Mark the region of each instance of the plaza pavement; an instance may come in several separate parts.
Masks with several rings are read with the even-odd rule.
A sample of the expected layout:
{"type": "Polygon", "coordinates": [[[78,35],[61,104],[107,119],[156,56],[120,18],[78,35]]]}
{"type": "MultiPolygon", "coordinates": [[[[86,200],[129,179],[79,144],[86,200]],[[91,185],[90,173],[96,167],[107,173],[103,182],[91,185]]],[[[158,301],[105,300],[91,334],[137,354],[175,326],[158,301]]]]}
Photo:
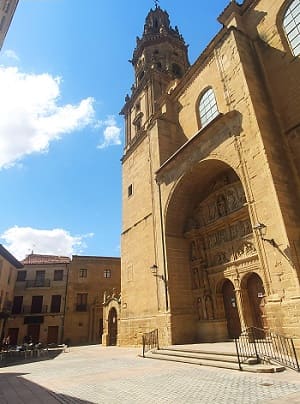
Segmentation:
{"type": "Polygon", "coordinates": [[[69,352],[62,353],[54,359],[0,368],[0,404],[47,404],[62,403],[71,404],[89,403],[122,404],[133,403],[154,404],[158,403],[191,404],[201,403],[208,404],[252,404],[256,403],[273,404],[285,403],[300,404],[300,374],[290,370],[276,374],[257,374],[172,362],[144,359],[138,356],[141,350],[132,348],[104,347],[97,345],[80,347],[71,347],[69,352]]]}

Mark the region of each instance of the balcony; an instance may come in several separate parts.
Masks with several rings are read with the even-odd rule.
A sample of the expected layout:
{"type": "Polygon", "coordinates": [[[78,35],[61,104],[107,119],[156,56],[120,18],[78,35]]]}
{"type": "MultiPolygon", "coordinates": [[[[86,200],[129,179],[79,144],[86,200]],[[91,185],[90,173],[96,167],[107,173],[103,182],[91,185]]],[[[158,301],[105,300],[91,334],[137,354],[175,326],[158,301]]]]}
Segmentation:
{"type": "Polygon", "coordinates": [[[37,280],[38,279],[34,280],[28,280],[27,279],[25,288],[46,288],[50,287],[51,283],[50,279],[43,279],[37,280]]]}
{"type": "Polygon", "coordinates": [[[13,313],[16,314],[34,314],[47,313],[48,311],[48,305],[44,305],[40,307],[37,307],[35,308],[30,305],[23,305],[22,307],[22,311],[19,313],[13,313]]]}

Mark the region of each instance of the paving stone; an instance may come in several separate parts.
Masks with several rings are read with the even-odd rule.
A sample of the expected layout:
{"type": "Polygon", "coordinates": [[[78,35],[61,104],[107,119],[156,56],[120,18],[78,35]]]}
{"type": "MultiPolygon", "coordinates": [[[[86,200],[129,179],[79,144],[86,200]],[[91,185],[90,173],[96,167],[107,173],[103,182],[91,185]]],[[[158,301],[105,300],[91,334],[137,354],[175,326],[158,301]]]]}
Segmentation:
{"type": "MultiPolygon", "coordinates": [[[[69,353],[64,353],[50,361],[44,361],[14,366],[0,370],[0,383],[1,389],[8,389],[22,402],[31,404],[35,402],[49,404],[55,403],[78,404],[115,403],[128,404],[136,403],[151,404],[155,403],[197,404],[201,403],[210,404],[228,403],[233,404],[247,404],[272,403],[277,404],[285,402],[300,403],[300,375],[291,371],[270,375],[246,373],[224,369],[217,369],[195,365],[145,359],[137,356],[140,351],[136,349],[124,348],[107,348],[99,346],[89,346],[72,348],[69,353]]],[[[1,391],[0,396],[0,404],[6,404],[8,396],[1,391]]],[[[16,404],[12,400],[7,403],[16,404]]]]}

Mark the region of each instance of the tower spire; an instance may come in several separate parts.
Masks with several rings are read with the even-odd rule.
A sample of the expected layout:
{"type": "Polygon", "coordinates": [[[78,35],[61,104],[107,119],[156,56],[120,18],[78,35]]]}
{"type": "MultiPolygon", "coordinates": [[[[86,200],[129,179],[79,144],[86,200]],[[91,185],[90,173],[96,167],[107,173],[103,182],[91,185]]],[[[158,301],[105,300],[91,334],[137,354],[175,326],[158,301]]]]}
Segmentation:
{"type": "Polygon", "coordinates": [[[155,8],[158,8],[159,6],[159,0],[154,0],[155,6],[155,8]]]}

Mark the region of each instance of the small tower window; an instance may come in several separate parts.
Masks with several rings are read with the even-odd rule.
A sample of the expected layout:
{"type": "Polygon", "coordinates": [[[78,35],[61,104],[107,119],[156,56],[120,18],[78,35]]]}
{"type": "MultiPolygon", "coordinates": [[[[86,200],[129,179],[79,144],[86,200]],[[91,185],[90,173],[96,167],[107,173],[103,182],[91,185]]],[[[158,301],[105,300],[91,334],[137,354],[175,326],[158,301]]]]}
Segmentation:
{"type": "Polygon", "coordinates": [[[135,108],[136,112],[139,112],[141,109],[141,105],[139,101],[135,104],[135,108]]]}
{"type": "Polygon", "coordinates": [[[132,196],[133,194],[133,186],[131,183],[128,187],[128,197],[132,196]]]}
{"type": "Polygon", "coordinates": [[[213,89],[209,88],[203,95],[200,101],[199,108],[200,119],[202,127],[204,127],[216,117],[219,113],[216,100],[213,89]]]}
{"type": "Polygon", "coordinates": [[[283,21],[283,26],[291,48],[295,56],[300,56],[300,0],[294,0],[287,9],[283,21]]]}
{"type": "Polygon", "coordinates": [[[179,65],[175,63],[173,63],[172,66],[172,71],[175,76],[175,77],[179,78],[182,77],[182,73],[181,69],[179,65]]]}

